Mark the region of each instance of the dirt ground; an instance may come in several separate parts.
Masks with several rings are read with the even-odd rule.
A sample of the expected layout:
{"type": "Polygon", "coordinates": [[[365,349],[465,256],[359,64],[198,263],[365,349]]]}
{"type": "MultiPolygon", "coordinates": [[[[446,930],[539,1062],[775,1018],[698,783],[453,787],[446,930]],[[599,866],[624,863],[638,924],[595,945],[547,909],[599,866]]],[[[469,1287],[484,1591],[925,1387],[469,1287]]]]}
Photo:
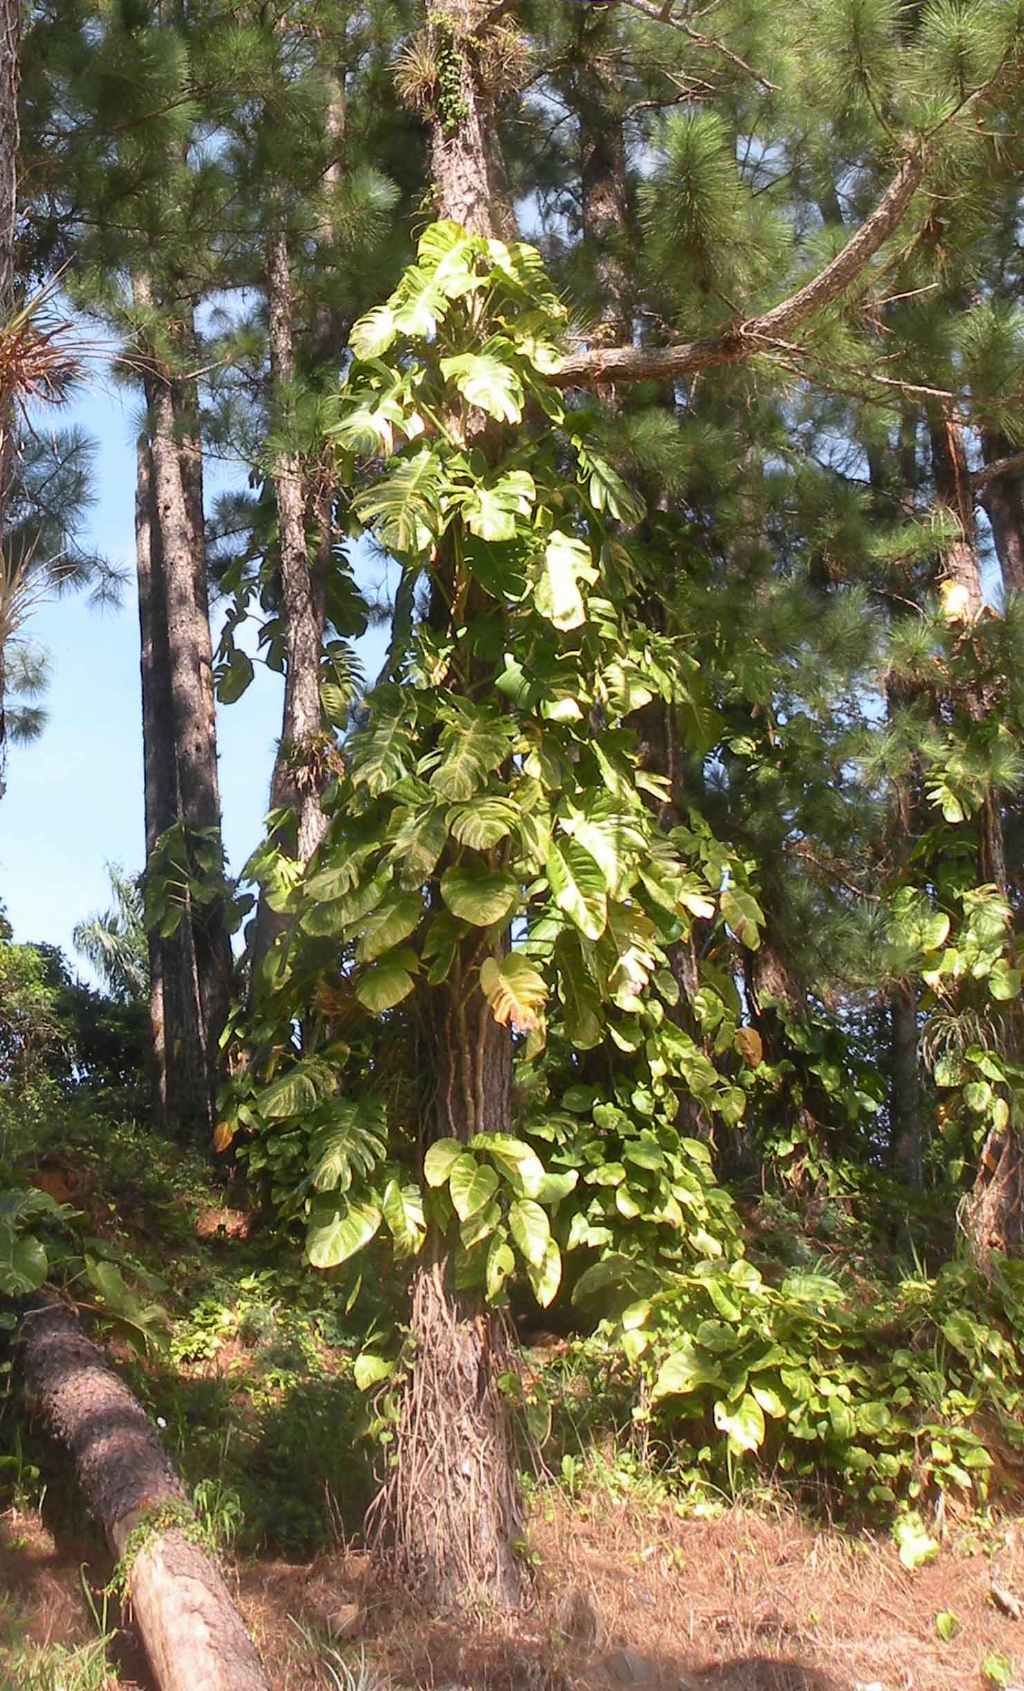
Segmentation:
{"type": "MultiPolygon", "coordinates": [[[[1024,1679],[1024,1624],[996,1607],[991,1586],[1024,1599],[1024,1524],[1008,1519],[986,1532],[952,1527],[937,1562],[913,1573],[903,1569],[889,1541],[816,1529],[784,1510],[733,1508],[715,1519],[683,1519],[668,1504],[650,1508],[596,1494],[573,1505],[554,1492],[537,1501],[529,1535],[537,1571],[535,1600],[526,1612],[505,1621],[478,1609],[455,1621],[428,1621],[377,1579],[363,1554],[343,1550],[308,1565],[254,1560],[235,1569],[240,1605],[264,1655],[275,1691],[339,1686],[341,1665],[367,1662],[375,1685],[433,1691],[607,1691],[636,1685],[657,1691],[961,1691],[986,1685],[981,1664],[992,1651],[1010,1660],[1024,1679]],[[945,1643],[935,1628],[939,1613],[955,1616],[955,1635],[945,1643]]],[[[81,1545],[57,1546],[35,1516],[10,1516],[0,1522],[0,1583],[20,1617],[20,1633],[42,1644],[83,1642],[95,1634],[82,1576],[98,1591],[104,1576],[81,1545]]],[[[119,1649],[120,1683],[151,1691],[130,1629],[119,1649]]],[[[0,1638],[0,1687],[7,1688],[0,1638]]]]}

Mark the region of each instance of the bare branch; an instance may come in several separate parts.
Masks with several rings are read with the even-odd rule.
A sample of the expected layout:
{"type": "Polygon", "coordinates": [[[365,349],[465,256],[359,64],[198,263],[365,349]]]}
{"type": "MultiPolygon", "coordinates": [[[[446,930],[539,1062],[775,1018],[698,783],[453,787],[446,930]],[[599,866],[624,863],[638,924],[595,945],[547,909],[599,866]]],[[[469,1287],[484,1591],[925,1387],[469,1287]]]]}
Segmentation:
{"type": "Polygon", "coordinates": [[[976,494],[982,493],[995,480],[1004,475],[1024,471],[1024,450],[985,465],[973,473],[971,480],[976,494]]]}
{"type": "Polygon", "coordinates": [[[766,92],[777,92],[777,86],[721,41],[705,35],[698,31],[682,16],[672,10],[671,0],[667,0],[667,4],[657,4],[652,0],[609,0],[609,3],[624,4],[637,11],[684,34],[695,45],[718,54],[755,81],[766,92]]]}

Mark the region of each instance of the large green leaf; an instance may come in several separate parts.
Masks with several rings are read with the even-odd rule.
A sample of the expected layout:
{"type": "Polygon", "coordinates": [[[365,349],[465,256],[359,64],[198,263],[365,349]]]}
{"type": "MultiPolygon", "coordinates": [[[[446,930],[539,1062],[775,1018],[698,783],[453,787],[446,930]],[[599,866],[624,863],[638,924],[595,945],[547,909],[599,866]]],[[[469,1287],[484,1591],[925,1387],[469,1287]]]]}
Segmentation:
{"type": "Polygon", "coordinates": [[[367,1009],[379,1014],[394,1007],[412,992],[414,984],[413,977],[419,962],[415,952],[407,947],[399,947],[395,953],[387,954],[360,975],[356,989],[356,997],[367,1009]]]}
{"type": "Polygon", "coordinates": [[[509,1224],[513,1239],[527,1263],[537,1270],[543,1267],[548,1245],[551,1240],[549,1219],[545,1210],[533,1200],[523,1198],[512,1205],[509,1212],[509,1224]]]}
{"type": "Polygon", "coordinates": [[[359,931],[361,935],[357,949],[357,960],[361,963],[372,962],[408,937],[418,925],[423,913],[422,899],[415,893],[406,893],[390,899],[378,907],[362,921],[359,931]]]}
{"type": "Polygon", "coordinates": [[[418,885],[428,879],[443,851],[448,835],[448,822],[443,807],[425,806],[399,813],[389,856],[402,883],[409,886],[418,885]]]}
{"type": "Polygon", "coordinates": [[[560,1284],[562,1267],[561,1256],[558,1245],[553,1239],[549,1239],[539,1265],[527,1260],[527,1274],[538,1303],[545,1308],[550,1305],[557,1293],[560,1284]]]}
{"type": "Polygon", "coordinates": [[[750,949],[758,949],[760,942],[760,928],[764,923],[764,913],[754,897],[746,891],[729,888],[721,894],[721,908],[724,919],[740,941],[750,949]]]}
{"type": "Polygon", "coordinates": [[[372,1202],[349,1203],[320,1219],[316,1214],[308,1227],[306,1239],[306,1256],[314,1267],[325,1269],[336,1267],[362,1249],[377,1232],[382,1220],[381,1210],[372,1202]]]}
{"type": "Polygon", "coordinates": [[[515,1264],[514,1256],[503,1234],[498,1234],[493,1238],[488,1254],[486,1268],[486,1292],[488,1300],[493,1302],[501,1293],[506,1281],[514,1270],[515,1264]]]}
{"type": "Polygon", "coordinates": [[[521,1031],[527,1032],[539,1025],[547,998],[547,987],[543,977],[521,953],[513,952],[501,959],[487,958],[480,967],[480,984],[496,1021],[502,1025],[510,1025],[521,1031]]]}
{"type": "Polygon", "coordinates": [[[520,521],[529,517],[536,495],[534,480],[526,471],[510,471],[490,486],[478,485],[465,495],[462,502],[462,514],[469,532],[490,543],[508,542],[515,537],[520,521]]]}
{"type": "Polygon", "coordinates": [[[356,357],[362,360],[378,358],[392,345],[397,333],[393,310],[388,304],[380,304],[355,321],[349,336],[349,343],[356,357]]]}
{"type": "Polygon", "coordinates": [[[502,422],[515,423],[521,421],[524,396],[522,382],[515,370],[496,356],[484,353],[465,353],[441,359],[441,370],[445,379],[453,382],[460,393],[469,403],[502,422]]]}
{"type": "Polygon", "coordinates": [[[427,1150],[424,1160],[424,1176],[429,1186],[436,1188],[444,1185],[449,1178],[452,1168],[464,1149],[463,1145],[454,1138],[443,1138],[433,1142],[427,1150]]]}
{"type": "Polygon", "coordinates": [[[395,1178],[388,1182],[382,1197],[382,1210],[384,1219],[392,1235],[396,1256],[402,1257],[417,1254],[425,1237],[425,1228],[422,1199],[418,1187],[411,1185],[401,1186],[395,1178]]]}
{"type": "Polygon", "coordinates": [[[464,1221],[490,1202],[499,1186],[499,1179],[493,1168],[478,1161],[471,1151],[463,1151],[452,1165],[449,1176],[449,1188],[453,1204],[460,1220],[464,1221]]]}
{"type": "Polygon", "coordinates": [[[19,1236],[11,1225],[4,1224],[0,1226],[0,1293],[10,1296],[22,1296],[37,1290],[45,1281],[48,1271],[47,1253],[42,1241],[31,1234],[19,1236]]]}
{"type": "Polygon", "coordinates": [[[510,754],[514,728],[491,707],[464,702],[450,709],[441,734],[437,752],[430,757],[430,786],[442,797],[454,802],[466,801],[474,797],[485,784],[488,777],[510,754]]]}
{"type": "Polygon", "coordinates": [[[757,1450],[764,1441],[766,1428],[764,1414],[759,1404],[752,1394],[747,1392],[735,1407],[723,1400],[716,1401],[714,1408],[715,1426],[727,1433],[730,1446],[737,1454],[757,1450]]]}
{"type": "Polygon", "coordinates": [[[499,871],[486,872],[452,868],[441,876],[440,888],[443,899],[454,915],[474,925],[484,927],[505,919],[520,900],[520,886],[512,876],[499,871]]]}
{"type": "Polygon", "coordinates": [[[255,1107],[260,1115],[268,1119],[279,1119],[303,1114],[315,1108],[319,1100],[319,1090],[310,1075],[301,1068],[296,1067],[281,1075],[264,1090],[257,1098],[255,1107]]]}
{"type": "Polygon", "coordinates": [[[579,1049],[591,1049],[601,1042],[603,1035],[603,1022],[600,997],[583,961],[578,937],[574,934],[559,936],[555,951],[559,972],[558,984],[565,1015],[565,1033],[570,1042],[579,1049]]]}
{"type": "Polygon", "coordinates": [[[448,822],[453,836],[459,843],[476,850],[488,850],[509,834],[519,819],[518,808],[510,800],[494,795],[482,795],[467,803],[453,806],[448,813],[448,822]]]}
{"type": "Polygon", "coordinates": [[[439,528],[441,519],[440,501],[441,467],[438,459],[428,447],[422,447],[409,457],[396,460],[385,478],[356,495],[352,502],[354,511],[360,522],[374,533],[381,543],[391,551],[402,554],[418,553],[427,550],[439,528]]]}
{"type": "Polygon", "coordinates": [[[721,1368],[713,1359],[700,1352],[688,1341],[679,1349],[667,1357],[662,1364],[652,1391],[652,1399],[656,1401],[667,1395],[685,1395],[705,1385],[720,1386],[722,1382],[721,1368]]]}
{"type": "Polygon", "coordinates": [[[516,1182],[527,1197],[536,1198],[544,1179],[544,1168],[536,1154],[528,1144],[508,1134],[484,1132],[474,1135],[468,1144],[473,1151],[487,1151],[505,1172],[516,1182]]]}
{"type": "Polygon", "coordinates": [[[352,781],[356,786],[365,785],[370,795],[376,797],[397,785],[409,768],[409,757],[412,741],[406,714],[407,707],[397,688],[388,689],[384,697],[374,699],[372,719],[370,725],[353,736],[350,744],[352,781]]]}
{"type": "Polygon", "coordinates": [[[605,878],[596,860],[574,840],[566,840],[562,846],[553,843],[546,861],[546,873],[555,903],[590,940],[598,940],[604,932],[607,920],[607,902],[605,878]]]}
{"type": "Polygon", "coordinates": [[[559,629],[567,631],[578,627],[586,621],[586,608],[579,584],[581,580],[592,584],[597,578],[589,546],[573,536],[556,529],[548,539],[534,592],[534,601],[537,611],[559,629]]]}
{"type": "Polygon", "coordinates": [[[639,816],[632,816],[615,805],[614,800],[602,795],[588,805],[588,813],[572,815],[561,822],[561,828],[591,855],[601,868],[608,893],[617,894],[628,865],[646,848],[645,824],[639,816]]]}

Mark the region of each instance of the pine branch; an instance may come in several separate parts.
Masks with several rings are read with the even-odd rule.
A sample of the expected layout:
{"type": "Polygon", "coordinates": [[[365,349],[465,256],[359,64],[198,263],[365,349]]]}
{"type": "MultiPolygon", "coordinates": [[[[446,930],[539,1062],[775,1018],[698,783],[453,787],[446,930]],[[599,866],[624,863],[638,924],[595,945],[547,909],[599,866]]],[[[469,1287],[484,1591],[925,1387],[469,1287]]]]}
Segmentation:
{"type": "MultiPolygon", "coordinates": [[[[570,354],[550,379],[559,387],[593,386],[645,380],[667,380],[716,366],[741,362],[761,351],[766,341],[783,338],[794,328],[838,299],[857,279],[900,224],[930,164],[936,140],[955,121],[977,111],[989,98],[1021,79],[1021,63],[1011,47],[989,79],[968,94],[921,139],[914,142],[875,209],[824,269],[811,281],[767,312],[731,325],[714,336],[662,348],[623,346],[570,354]]],[[[621,0],[627,4],[661,15],[652,0],[621,0]]]]}
{"type": "Polygon", "coordinates": [[[694,45],[719,54],[735,67],[751,78],[766,92],[777,92],[778,86],[723,43],[698,31],[682,16],[672,10],[671,0],[660,5],[651,0],[608,0],[609,4],[613,3],[624,4],[637,11],[684,34],[694,45]]]}
{"type": "Polygon", "coordinates": [[[759,342],[779,338],[838,298],[863,270],[900,223],[924,175],[929,154],[918,145],[910,151],[873,212],[828,265],[808,283],[767,312],[735,324],[714,336],[663,348],[624,347],[599,349],[567,356],[551,379],[560,388],[652,379],[663,380],[715,366],[743,361],[757,352],[759,342]]]}
{"type": "Polygon", "coordinates": [[[1024,450],[985,465],[974,472],[971,478],[975,492],[979,493],[988,487],[993,481],[1006,474],[1011,474],[1024,470],[1024,450]]]}

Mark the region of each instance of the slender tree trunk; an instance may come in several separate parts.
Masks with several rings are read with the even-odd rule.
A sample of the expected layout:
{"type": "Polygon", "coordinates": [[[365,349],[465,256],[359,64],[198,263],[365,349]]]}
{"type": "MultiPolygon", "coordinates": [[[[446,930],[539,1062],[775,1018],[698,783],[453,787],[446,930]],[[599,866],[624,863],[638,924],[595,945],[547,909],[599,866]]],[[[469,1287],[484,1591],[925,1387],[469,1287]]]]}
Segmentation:
{"type": "Polygon", "coordinates": [[[214,1558],[187,1532],[191,1513],[181,1484],[146,1413],[66,1307],[58,1304],[34,1309],[25,1318],[22,1333],[23,1386],[29,1407],[67,1449],[89,1506],[115,1555],[131,1557],[126,1573],[128,1598],[160,1691],[269,1691],[267,1679],[214,1558]]]}
{"type": "MultiPolygon", "coordinates": [[[[20,53],[22,10],[21,0],[0,0],[0,325],[14,304],[18,165],[20,141],[19,113],[20,53]]],[[[6,543],[6,514],[13,464],[13,395],[0,389],[0,558],[6,543]]],[[[5,704],[6,670],[3,640],[0,635],[0,799],[4,794],[7,738],[5,704]]]]}
{"type": "MultiPolygon", "coordinates": [[[[135,513],[136,560],[140,635],[140,667],[142,708],[146,857],[148,861],[161,834],[174,823],[177,815],[177,786],[167,652],[167,643],[153,506],[151,453],[147,437],[140,436],[137,447],[137,471],[135,513]]],[[[169,1114],[167,1043],[167,1008],[164,995],[174,992],[174,981],[165,982],[165,959],[170,943],[152,929],[147,933],[150,975],[150,1018],[155,1114],[165,1124],[169,1114]]],[[[171,1028],[178,1026],[178,1017],[171,1015],[171,1028]]]]}
{"type": "MultiPolygon", "coordinates": [[[[189,490],[184,477],[174,385],[160,377],[151,384],[153,490],[160,532],[170,680],[181,818],[190,834],[203,835],[214,854],[221,853],[221,822],[212,671],[212,646],[204,590],[200,591],[189,490]]],[[[201,1048],[195,1055],[205,1080],[205,1123],[211,1126],[219,1069],[219,1041],[228,1013],[231,985],[231,950],[220,897],[201,905],[193,897],[190,902],[191,929],[200,1012],[201,1048]]]]}
{"type": "MultiPolygon", "coordinates": [[[[1019,471],[995,477],[984,490],[982,502],[989,519],[1006,594],[1024,592],[1024,477],[1019,471]]],[[[992,464],[1010,456],[1014,450],[1012,443],[1001,433],[983,433],[982,447],[985,464],[992,464]]]]}
{"type": "MultiPolygon", "coordinates": [[[[411,1325],[416,1357],[403,1397],[394,1474],[376,1502],[375,1529],[378,1548],[415,1590],[436,1607],[452,1607],[476,1595],[501,1608],[515,1607],[525,1594],[525,1568],[514,1551],[523,1520],[513,1430],[498,1380],[513,1362],[505,1319],[453,1285],[447,1240],[435,1234],[413,1280],[411,1325]]],[[[510,1032],[496,1023],[478,985],[481,939],[472,937],[463,943],[445,986],[431,995],[437,1003],[428,1032],[433,1103],[424,1116],[424,1140],[453,1136],[463,1142],[478,1131],[509,1132],[512,1124],[512,1054],[510,1032]]],[[[461,91],[457,117],[435,117],[431,152],[439,214],[486,236],[513,234],[514,227],[486,90],[481,87],[472,32],[483,13],[474,0],[458,0],[457,6],[427,11],[436,53],[448,54],[448,69],[461,91]]]]}

